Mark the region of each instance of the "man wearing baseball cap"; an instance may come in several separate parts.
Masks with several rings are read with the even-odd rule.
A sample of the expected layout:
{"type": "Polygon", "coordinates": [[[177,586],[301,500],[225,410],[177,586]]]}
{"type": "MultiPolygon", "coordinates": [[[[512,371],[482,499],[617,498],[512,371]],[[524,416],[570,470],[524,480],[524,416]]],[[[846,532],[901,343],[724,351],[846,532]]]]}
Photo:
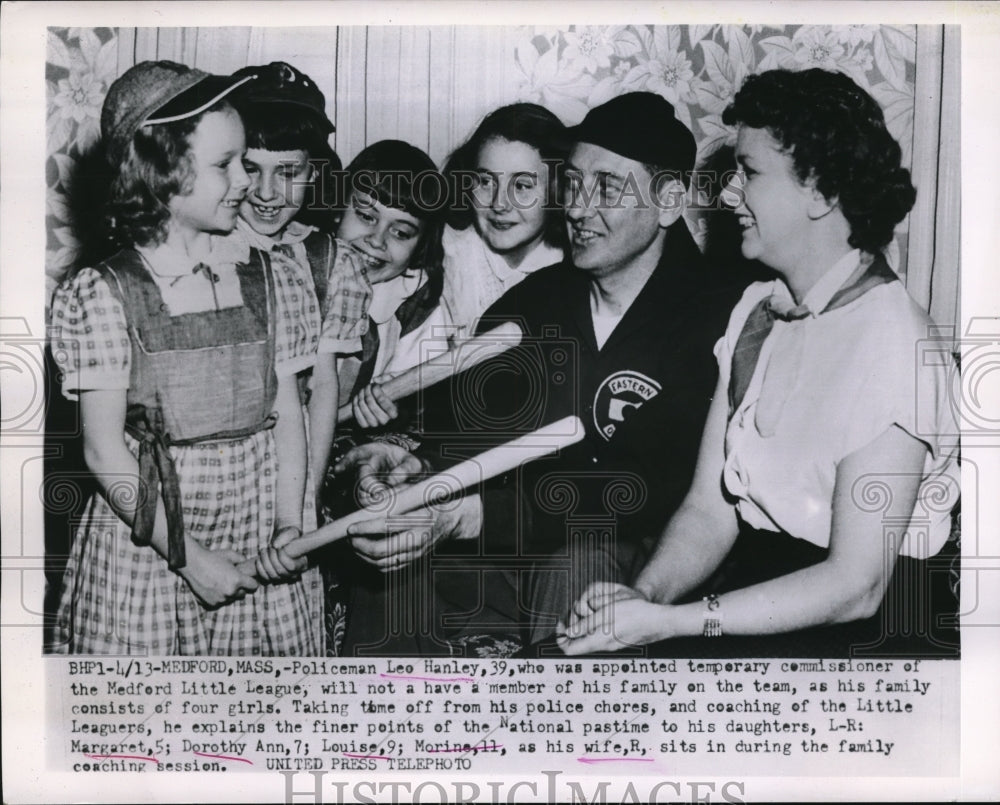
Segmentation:
{"type": "MultiPolygon", "coordinates": [[[[439,451],[428,458],[437,465],[447,449],[476,442],[479,450],[574,413],[583,420],[586,437],[557,458],[537,461],[490,483],[446,512],[430,512],[434,524],[414,541],[384,539],[385,523],[372,523],[369,542],[354,541],[356,552],[386,572],[394,552],[406,563],[439,540],[449,539],[448,549],[482,557],[461,566],[461,573],[435,570],[433,590],[410,594],[435,602],[431,636],[416,639],[416,653],[437,653],[444,639],[483,629],[481,617],[463,625],[461,613],[487,611],[497,623],[505,616],[526,626],[529,643],[549,639],[571,604],[595,580],[626,582],[643,566],[651,548],[690,484],[702,429],[717,376],[712,350],[738,297],[738,288],[715,285],[681,215],[697,149],[692,135],[662,96],[640,91],[620,96],[594,109],[570,133],[574,143],[565,170],[564,206],[569,247],[567,260],[534,273],[499,300],[482,318],[480,331],[515,320],[526,332],[523,346],[479,372],[482,378],[471,400],[459,381],[450,388],[452,425],[424,435],[439,451]],[[484,421],[496,424],[488,438],[480,433],[484,421]],[[458,627],[442,627],[442,612],[458,627]]],[[[360,466],[360,474],[377,475],[410,460],[401,455],[380,460],[361,447],[338,466],[360,466]]],[[[383,620],[349,624],[347,650],[386,639],[383,620]]],[[[395,635],[381,649],[388,654],[406,645],[407,636],[395,635]]],[[[395,596],[414,578],[395,583],[395,596]]]]}

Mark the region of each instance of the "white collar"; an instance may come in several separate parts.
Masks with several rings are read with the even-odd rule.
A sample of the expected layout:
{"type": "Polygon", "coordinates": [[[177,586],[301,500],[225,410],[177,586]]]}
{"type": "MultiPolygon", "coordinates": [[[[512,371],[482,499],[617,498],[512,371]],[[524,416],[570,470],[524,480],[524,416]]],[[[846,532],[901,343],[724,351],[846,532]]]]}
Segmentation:
{"type": "Polygon", "coordinates": [[[231,234],[223,236],[210,235],[210,254],[206,260],[197,260],[164,242],[154,246],[137,246],[136,248],[145,259],[156,275],[174,277],[189,274],[196,265],[206,263],[214,267],[225,265],[244,264],[249,261],[249,245],[244,239],[234,238],[231,234]]]}
{"type": "Polygon", "coordinates": [[[236,230],[254,247],[270,253],[276,245],[292,245],[304,241],[306,237],[314,231],[315,227],[309,226],[293,220],[287,224],[281,232],[275,237],[262,234],[253,229],[243,218],[238,216],[236,230]]]}
{"type": "Polygon", "coordinates": [[[474,225],[470,224],[465,230],[458,230],[449,226],[445,227],[444,240],[446,251],[452,251],[456,248],[479,249],[483,253],[484,259],[492,274],[501,280],[515,272],[527,275],[547,266],[563,261],[564,255],[560,248],[548,244],[543,240],[536,244],[525,256],[516,268],[511,268],[502,255],[491,250],[479,234],[474,225]]]}
{"type": "Polygon", "coordinates": [[[401,304],[421,287],[427,279],[426,271],[417,269],[410,269],[392,279],[372,285],[373,295],[369,310],[369,315],[377,324],[381,324],[392,318],[401,304]]]}
{"type": "Polygon", "coordinates": [[[862,253],[857,249],[853,249],[836,261],[816,282],[803,298],[801,305],[796,306],[791,292],[786,283],[780,278],[774,281],[772,290],[771,305],[774,310],[787,311],[798,307],[806,310],[808,316],[815,317],[825,309],[833,297],[843,286],[860,265],[862,253]]]}

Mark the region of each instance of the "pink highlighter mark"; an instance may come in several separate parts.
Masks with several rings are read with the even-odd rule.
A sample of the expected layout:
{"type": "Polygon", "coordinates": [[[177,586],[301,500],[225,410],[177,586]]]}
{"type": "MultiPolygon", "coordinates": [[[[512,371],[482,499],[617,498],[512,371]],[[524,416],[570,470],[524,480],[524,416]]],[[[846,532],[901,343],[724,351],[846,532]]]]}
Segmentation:
{"type": "Polygon", "coordinates": [[[608,757],[598,758],[580,757],[576,760],[581,763],[590,764],[608,762],[654,762],[655,759],[651,758],[608,757]]]}
{"type": "Polygon", "coordinates": [[[476,680],[471,677],[437,677],[415,676],[400,675],[381,673],[380,677],[384,678],[421,681],[450,683],[451,682],[473,682],[476,680]]]}
{"type": "Polygon", "coordinates": [[[253,761],[242,757],[203,753],[198,751],[194,751],[193,754],[201,757],[205,757],[223,760],[228,760],[241,762],[253,765],[253,761]]]}
{"type": "Polygon", "coordinates": [[[89,754],[85,753],[85,757],[96,760],[115,759],[128,759],[152,762],[159,764],[159,760],[157,758],[150,756],[138,756],[118,754],[89,754]]]}
{"type": "Polygon", "coordinates": [[[441,749],[427,749],[426,751],[430,753],[447,752],[463,752],[463,753],[475,751],[480,752],[493,752],[503,748],[503,745],[495,744],[487,745],[441,749]]]}
{"type": "Polygon", "coordinates": [[[360,754],[350,753],[344,752],[346,753],[342,753],[343,756],[356,759],[366,759],[387,760],[391,760],[392,758],[388,756],[374,755],[360,754]]]}

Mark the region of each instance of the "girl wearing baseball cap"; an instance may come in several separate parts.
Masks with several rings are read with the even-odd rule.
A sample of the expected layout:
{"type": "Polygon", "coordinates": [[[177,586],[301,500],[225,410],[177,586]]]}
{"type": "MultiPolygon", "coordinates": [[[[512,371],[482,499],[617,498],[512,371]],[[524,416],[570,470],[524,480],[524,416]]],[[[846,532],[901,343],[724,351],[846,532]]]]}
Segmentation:
{"type": "Polygon", "coordinates": [[[250,182],[242,162],[246,148],[242,123],[226,97],[246,79],[214,76],[169,61],[136,64],[111,86],[102,111],[102,133],[114,176],[109,204],[110,224],[122,250],[101,264],[78,271],[58,289],[53,305],[54,354],[61,365],[63,393],[79,399],[86,461],[98,485],[77,532],[67,568],[59,611],[59,652],[114,654],[316,654],[322,651],[319,585],[313,594],[297,577],[302,568],[277,547],[298,535],[301,526],[306,437],[293,374],[276,371],[275,355],[296,353],[278,339],[291,338],[274,325],[287,301],[275,292],[268,261],[262,253],[220,236],[232,230],[250,182]],[[237,568],[238,561],[260,551],[256,575],[273,583],[263,586],[237,568]]]}

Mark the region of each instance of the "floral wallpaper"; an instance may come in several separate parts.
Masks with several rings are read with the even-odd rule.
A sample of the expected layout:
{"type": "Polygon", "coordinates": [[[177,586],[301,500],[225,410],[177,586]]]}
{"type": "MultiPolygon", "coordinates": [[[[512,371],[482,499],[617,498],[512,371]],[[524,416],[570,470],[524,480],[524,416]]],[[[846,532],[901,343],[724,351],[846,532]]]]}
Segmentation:
{"type": "MultiPolygon", "coordinates": [[[[583,26],[526,28],[523,40],[516,48],[516,65],[523,78],[519,91],[522,98],[543,104],[569,124],[576,124],[590,109],[621,93],[644,90],[658,93],[671,102],[679,119],[695,133],[700,162],[723,146],[735,144],[735,131],[722,122],[721,114],[747,75],[779,67],[796,70],[816,67],[844,72],[873,95],[883,108],[889,130],[902,145],[904,165],[910,166],[912,144],[916,26],[833,26],[633,25],[629,26],[583,26]]],[[[710,201],[702,198],[701,210],[688,217],[697,238],[703,243],[710,201]]],[[[888,256],[898,268],[901,262],[897,252],[903,239],[897,239],[888,256]]]]}
{"type": "Polygon", "coordinates": [[[100,138],[100,118],[101,106],[109,85],[117,77],[118,47],[116,30],[108,28],[50,28],[48,32],[47,57],[45,68],[47,109],[46,132],[46,288],[48,301],[57,282],[81,255],[85,214],[81,215],[79,196],[73,195],[74,181],[82,175],[82,170],[101,158],[94,150],[100,138]]]}
{"type": "MultiPolygon", "coordinates": [[[[721,113],[748,74],[778,67],[801,69],[815,66],[847,73],[882,104],[890,130],[902,144],[905,165],[911,161],[916,26],[775,26],[689,25],[572,26],[559,27],[526,27],[519,29],[519,45],[505,57],[514,60],[517,97],[542,103],[571,125],[581,120],[587,110],[620,93],[644,89],[661,94],[673,104],[679,118],[696,134],[701,160],[734,141],[735,132],[721,121],[721,113]]],[[[47,57],[46,274],[49,292],[70,266],[89,257],[90,242],[99,239],[98,205],[89,189],[102,168],[98,151],[100,107],[108,87],[118,73],[118,31],[110,28],[49,28],[47,57]]],[[[701,211],[689,219],[697,237],[704,242],[707,212],[701,211]]],[[[504,59],[504,54],[483,53],[483,60],[504,59]]]]}
{"type": "Polygon", "coordinates": [[[695,25],[689,26],[571,26],[565,29],[530,28],[516,52],[517,66],[524,76],[522,91],[526,97],[544,104],[570,124],[578,122],[590,109],[623,92],[643,90],[659,93],[674,105],[678,117],[696,134],[702,156],[734,140],[734,132],[722,123],[721,114],[747,75],[775,68],[802,69],[816,67],[844,72],[875,97],[885,109],[889,128],[903,145],[907,165],[910,157],[914,86],[915,26],[768,26],[695,25]]]}

